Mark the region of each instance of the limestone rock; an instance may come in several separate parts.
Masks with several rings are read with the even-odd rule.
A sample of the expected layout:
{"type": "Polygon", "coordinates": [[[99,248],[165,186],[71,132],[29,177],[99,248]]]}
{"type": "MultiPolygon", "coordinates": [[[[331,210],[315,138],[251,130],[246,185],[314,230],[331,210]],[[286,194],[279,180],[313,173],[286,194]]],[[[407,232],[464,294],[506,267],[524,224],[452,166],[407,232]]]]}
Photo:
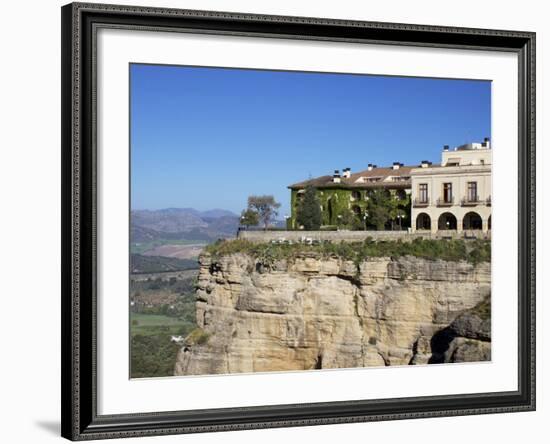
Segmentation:
{"type": "Polygon", "coordinates": [[[491,320],[489,315],[490,311],[490,298],[487,298],[471,310],[469,310],[457,317],[452,323],[450,327],[456,336],[461,336],[466,338],[475,339],[483,341],[491,341],[491,320]]]}
{"type": "Polygon", "coordinates": [[[196,308],[197,325],[209,336],[203,344],[187,344],[179,351],[175,368],[175,375],[186,375],[340,368],[472,361],[490,359],[490,318],[467,312],[481,303],[490,292],[490,263],[473,265],[466,262],[450,262],[412,257],[387,258],[369,258],[359,264],[337,258],[325,258],[313,255],[263,264],[240,252],[213,260],[208,254],[201,255],[196,308]]]}
{"type": "Polygon", "coordinates": [[[445,354],[444,362],[447,363],[469,362],[486,361],[491,361],[491,343],[486,341],[475,340],[461,337],[457,337],[450,343],[449,348],[445,354]]]}

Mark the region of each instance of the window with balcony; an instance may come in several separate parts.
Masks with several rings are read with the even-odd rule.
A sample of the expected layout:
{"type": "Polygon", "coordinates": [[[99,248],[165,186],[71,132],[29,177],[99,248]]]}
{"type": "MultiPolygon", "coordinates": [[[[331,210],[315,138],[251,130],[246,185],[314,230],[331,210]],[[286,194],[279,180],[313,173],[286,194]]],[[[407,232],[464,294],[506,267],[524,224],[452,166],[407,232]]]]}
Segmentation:
{"type": "Polygon", "coordinates": [[[452,183],[444,183],[443,186],[443,199],[444,203],[452,203],[453,198],[452,193],[452,183]]]}
{"type": "Polygon", "coordinates": [[[418,187],[418,196],[414,198],[413,205],[413,206],[418,207],[427,207],[429,204],[428,188],[428,184],[424,183],[425,184],[419,184],[418,187]]]}
{"type": "Polygon", "coordinates": [[[468,182],[467,185],[467,195],[466,197],[468,202],[477,202],[478,198],[477,187],[477,182],[468,182]]]}
{"type": "Polygon", "coordinates": [[[422,203],[428,203],[428,184],[422,183],[424,184],[419,184],[419,202],[422,203]]]}
{"type": "Polygon", "coordinates": [[[437,206],[452,206],[454,201],[452,188],[452,183],[443,183],[442,196],[438,198],[436,202],[437,206]]]}

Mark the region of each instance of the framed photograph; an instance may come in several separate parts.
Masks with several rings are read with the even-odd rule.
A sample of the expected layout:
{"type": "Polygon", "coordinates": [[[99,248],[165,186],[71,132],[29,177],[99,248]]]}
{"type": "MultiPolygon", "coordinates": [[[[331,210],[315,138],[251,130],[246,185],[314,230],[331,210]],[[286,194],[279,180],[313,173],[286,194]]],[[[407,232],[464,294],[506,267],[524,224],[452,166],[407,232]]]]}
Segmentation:
{"type": "Polygon", "coordinates": [[[62,436],[77,440],[524,411],[535,410],[535,34],[526,32],[75,3],[62,7],[62,436]]]}

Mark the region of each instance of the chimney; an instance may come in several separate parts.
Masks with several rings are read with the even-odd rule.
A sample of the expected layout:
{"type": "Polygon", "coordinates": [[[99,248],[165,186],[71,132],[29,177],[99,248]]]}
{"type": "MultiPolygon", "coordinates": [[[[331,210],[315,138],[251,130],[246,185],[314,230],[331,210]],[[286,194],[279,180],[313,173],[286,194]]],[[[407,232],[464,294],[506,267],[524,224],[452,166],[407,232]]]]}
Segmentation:
{"type": "Polygon", "coordinates": [[[343,177],[346,178],[350,178],[351,174],[351,169],[348,167],[343,170],[343,177]]]}
{"type": "Polygon", "coordinates": [[[449,151],[449,145],[444,145],[443,147],[443,151],[445,152],[449,151]]]}
{"type": "Polygon", "coordinates": [[[372,171],[373,167],[374,167],[373,164],[369,163],[367,167],[368,172],[369,171],[372,171]]]}
{"type": "Polygon", "coordinates": [[[394,162],[392,168],[393,170],[397,170],[404,164],[402,164],[398,162],[394,162]]]}
{"type": "Polygon", "coordinates": [[[339,170],[334,170],[333,179],[333,183],[340,183],[341,181],[340,173],[339,170]]]}
{"type": "Polygon", "coordinates": [[[485,148],[490,148],[490,139],[487,137],[485,137],[483,142],[482,145],[485,148]]]}
{"type": "Polygon", "coordinates": [[[426,168],[432,165],[432,162],[426,160],[422,160],[421,163],[421,168],[426,168]]]}

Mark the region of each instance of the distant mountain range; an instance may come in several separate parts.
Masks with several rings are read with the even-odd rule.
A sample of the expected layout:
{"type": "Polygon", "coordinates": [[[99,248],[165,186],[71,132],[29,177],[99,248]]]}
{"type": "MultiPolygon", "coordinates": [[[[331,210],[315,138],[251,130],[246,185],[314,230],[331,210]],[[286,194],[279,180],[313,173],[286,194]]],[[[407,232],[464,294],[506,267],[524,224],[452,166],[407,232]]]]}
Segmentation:
{"type": "Polygon", "coordinates": [[[154,241],[159,239],[170,240],[198,240],[209,242],[222,238],[235,237],[239,223],[239,216],[230,211],[221,209],[214,209],[206,211],[201,211],[190,208],[169,208],[158,210],[136,210],[131,212],[131,239],[133,243],[154,241]]]}

